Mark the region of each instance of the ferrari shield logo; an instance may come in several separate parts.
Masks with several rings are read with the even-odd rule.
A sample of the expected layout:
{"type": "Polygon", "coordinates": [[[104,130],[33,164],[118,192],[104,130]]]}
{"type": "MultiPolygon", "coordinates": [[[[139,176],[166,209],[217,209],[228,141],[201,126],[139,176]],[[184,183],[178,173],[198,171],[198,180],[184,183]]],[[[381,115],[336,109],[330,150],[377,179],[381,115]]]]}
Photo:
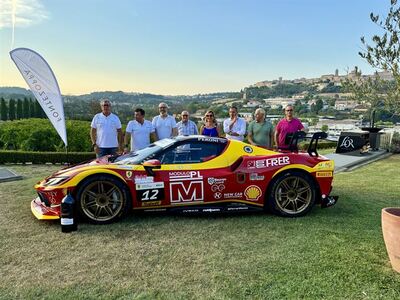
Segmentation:
{"type": "Polygon", "coordinates": [[[126,173],[126,177],[129,178],[133,177],[132,176],[132,171],[127,171],[126,173]]]}

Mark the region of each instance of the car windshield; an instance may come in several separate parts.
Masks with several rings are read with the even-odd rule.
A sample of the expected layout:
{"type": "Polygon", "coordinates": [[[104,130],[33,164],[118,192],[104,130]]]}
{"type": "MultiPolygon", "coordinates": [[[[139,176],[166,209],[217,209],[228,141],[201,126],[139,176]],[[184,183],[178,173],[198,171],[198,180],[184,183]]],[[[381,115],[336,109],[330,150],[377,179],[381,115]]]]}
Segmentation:
{"type": "Polygon", "coordinates": [[[152,157],[155,154],[161,150],[166,148],[176,142],[176,140],[170,139],[162,139],[164,140],[157,141],[154,143],[143,149],[125,154],[120,156],[115,159],[114,163],[117,164],[121,165],[126,164],[139,164],[143,162],[145,160],[152,157]]]}

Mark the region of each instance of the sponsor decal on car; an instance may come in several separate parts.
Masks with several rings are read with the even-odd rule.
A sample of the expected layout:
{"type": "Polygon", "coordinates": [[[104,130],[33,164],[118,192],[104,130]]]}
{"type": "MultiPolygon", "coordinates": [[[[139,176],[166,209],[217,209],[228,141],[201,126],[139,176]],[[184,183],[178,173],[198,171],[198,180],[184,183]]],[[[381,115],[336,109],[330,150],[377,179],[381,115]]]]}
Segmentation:
{"type": "Polygon", "coordinates": [[[262,191],[261,190],[258,186],[254,185],[250,185],[252,186],[248,186],[245,191],[244,194],[247,200],[252,201],[257,201],[260,197],[262,195],[262,191]]]}
{"type": "Polygon", "coordinates": [[[248,161],[247,166],[250,170],[251,169],[255,168],[255,161],[248,161]]]}
{"type": "Polygon", "coordinates": [[[169,172],[169,177],[171,181],[184,180],[189,180],[192,178],[194,178],[200,176],[200,172],[198,171],[172,171],[174,172],[169,172]]]}
{"type": "Polygon", "coordinates": [[[232,199],[241,198],[243,197],[243,193],[241,192],[235,192],[233,193],[224,193],[223,196],[225,199],[232,199]]]}
{"type": "Polygon", "coordinates": [[[126,177],[129,178],[132,176],[132,171],[127,171],[126,173],[126,177]]]}
{"type": "Polygon", "coordinates": [[[206,208],[201,210],[203,211],[201,212],[219,212],[222,210],[219,208],[206,208]]]}
{"type": "Polygon", "coordinates": [[[214,198],[217,199],[221,199],[222,195],[220,192],[216,192],[215,194],[214,192],[214,198]]]}
{"type": "Polygon", "coordinates": [[[324,170],[328,169],[331,170],[334,168],[334,164],[333,161],[325,161],[318,163],[316,167],[317,170],[324,170]]]}
{"type": "Polygon", "coordinates": [[[226,143],[227,141],[223,139],[220,139],[212,137],[200,137],[199,136],[198,141],[211,142],[222,143],[226,143]]]}
{"type": "Polygon", "coordinates": [[[152,176],[142,175],[138,175],[134,177],[134,180],[135,184],[146,183],[150,183],[154,182],[154,177],[152,176]]]}
{"type": "Polygon", "coordinates": [[[249,178],[250,178],[251,181],[260,181],[264,180],[265,176],[261,175],[259,175],[256,173],[251,173],[249,178]]]}
{"type": "Polygon", "coordinates": [[[143,202],[141,203],[142,207],[149,206],[154,206],[161,205],[161,201],[145,201],[147,202],[143,202]]]}
{"type": "Polygon", "coordinates": [[[245,206],[241,206],[243,207],[228,207],[227,210],[230,211],[235,211],[244,210],[248,210],[249,208],[245,206]]]}
{"type": "Polygon", "coordinates": [[[166,211],[166,208],[154,208],[152,209],[146,209],[143,211],[148,212],[162,212],[166,211]]]}
{"type": "Polygon", "coordinates": [[[136,184],[137,198],[140,201],[150,201],[160,200],[164,199],[164,182],[153,182],[151,183],[144,183],[136,184]]]}
{"type": "Polygon", "coordinates": [[[258,160],[252,161],[248,161],[247,167],[250,169],[258,168],[262,168],[279,166],[286,165],[290,164],[290,159],[288,156],[284,156],[282,157],[277,157],[265,159],[258,160]]]}
{"type": "Polygon", "coordinates": [[[200,173],[200,171],[181,171],[177,172],[169,172],[170,184],[170,196],[171,204],[200,201],[204,201],[203,177],[200,173]]]}
{"type": "Polygon", "coordinates": [[[219,178],[209,177],[207,181],[209,185],[219,184],[220,183],[226,183],[224,182],[228,179],[224,178],[219,178]]]}
{"type": "Polygon", "coordinates": [[[136,190],[146,190],[155,189],[164,188],[164,182],[155,182],[151,183],[144,183],[136,184],[136,190]]]}
{"type": "Polygon", "coordinates": [[[329,171],[321,171],[323,172],[319,171],[321,172],[316,172],[316,177],[331,177],[333,176],[333,172],[329,171]]]}
{"type": "Polygon", "coordinates": [[[223,184],[214,184],[216,185],[212,185],[211,188],[212,192],[220,191],[220,192],[224,190],[225,189],[225,185],[223,184]]]}
{"type": "Polygon", "coordinates": [[[207,179],[208,184],[211,185],[211,191],[214,192],[220,191],[220,192],[224,190],[225,189],[225,185],[224,184],[227,179],[225,178],[217,178],[211,177],[207,179]]]}
{"type": "Polygon", "coordinates": [[[185,209],[181,211],[184,213],[198,213],[199,211],[199,209],[185,209]]]}

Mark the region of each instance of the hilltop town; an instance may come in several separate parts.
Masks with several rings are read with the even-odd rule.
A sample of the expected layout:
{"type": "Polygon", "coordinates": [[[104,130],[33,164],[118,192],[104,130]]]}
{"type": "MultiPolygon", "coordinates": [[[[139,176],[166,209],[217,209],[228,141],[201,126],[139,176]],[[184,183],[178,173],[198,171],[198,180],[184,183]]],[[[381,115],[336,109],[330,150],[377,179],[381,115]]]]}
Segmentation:
{"type": "Polygon", "coordinates": [[[330,74],[322,75],[317,78],[302,78],[290,80],[285,80],[281,77],[275,80],[267,81],[269,80],[257,82],[249,87],[272,87],[281,84],[306,84],[317,85],[318,90],[321,90],[333,84],[335,86],[341,86],[343,81],[347,79],[352,80],[364,80],[371,77],[378,77],[384,80],[393,80],[393,77],[391,73],[387,71],[377,72],[371,75],[365,75],[361,73],[361,72],[356,65],[353,70],[349,72],[345,75],[339,75],[339,71],[340,70],[336,69],[334,74],[330,74]]]}

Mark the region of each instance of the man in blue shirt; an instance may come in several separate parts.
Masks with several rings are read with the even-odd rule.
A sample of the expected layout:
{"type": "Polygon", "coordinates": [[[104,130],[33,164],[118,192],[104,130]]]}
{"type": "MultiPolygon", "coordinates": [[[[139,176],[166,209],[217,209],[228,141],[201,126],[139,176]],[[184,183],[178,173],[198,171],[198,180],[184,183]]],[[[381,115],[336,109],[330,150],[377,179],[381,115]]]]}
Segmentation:
{"type": "Polygon", "coordinates": [[[196,125],[193,121],[189,120],[189,112],[187,111],[182,111],[181,115],[182,119],[182,121],[178,122],[177,125],[178,131],[178,135],[198,135],[198,129],[196,125]]]}

